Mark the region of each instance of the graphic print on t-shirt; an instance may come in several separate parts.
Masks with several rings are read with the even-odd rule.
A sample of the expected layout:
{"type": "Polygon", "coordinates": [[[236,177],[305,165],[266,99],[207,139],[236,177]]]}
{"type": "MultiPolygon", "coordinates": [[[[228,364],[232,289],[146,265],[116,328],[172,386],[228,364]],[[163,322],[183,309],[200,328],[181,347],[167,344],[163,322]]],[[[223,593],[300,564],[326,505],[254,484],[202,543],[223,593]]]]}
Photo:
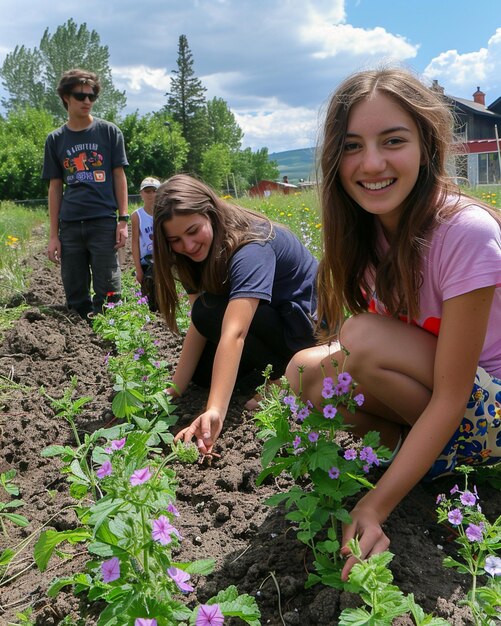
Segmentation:
{"type": "Polygon", "coordinates": [[[103,155],[99,152],[98,143],[80,143],[66,149],[66,157],[63,163],[66,175],[66,183],[69,185],[81,182],[89,182],[104,183],[106,180],[106,174],[103,168],[104,160],[103,155]]]}

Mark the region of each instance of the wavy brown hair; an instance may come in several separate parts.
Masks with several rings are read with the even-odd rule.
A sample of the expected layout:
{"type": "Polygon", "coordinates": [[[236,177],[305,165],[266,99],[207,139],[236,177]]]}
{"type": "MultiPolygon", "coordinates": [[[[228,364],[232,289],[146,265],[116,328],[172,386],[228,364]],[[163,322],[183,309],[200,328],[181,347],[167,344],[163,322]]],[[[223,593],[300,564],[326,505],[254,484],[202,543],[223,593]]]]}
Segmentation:
{"type": "Polygon", "coordinates": [[[322,186],[321,193],[323,228],[323,258],[320,264],[318,282],[319,310],[318,319],[326,321],[330,333],[334,334],[344,319],[346,312],[353,314],[364,312],[368,307],[367,295],[371,292],[367,273],[372,274],[378,296],[385,304],[391,315],[406,314],[410,320],[419,313],[419,290],[421,283],[421,258],[430,232],[439,220],[455,212],[460,205],[458,189],[450,180],[445,169],[453,140],[453,116],[443,97],[427,87],[408,70],[386,68],[357,73],[346,79],[332,96],[327,109],[321,153],[322,186]],[[412,117],[418,129],[422,156],[422,164],[414,187],[406,199],[398,226],[387,253],[382,257],[376,247],[375,216],[367,212],[346,193],[340,182],[339,172],[350,113],[353,106],[362,101],[370,99],[377,93],[389,97],[412,117]],[[447,196],[452,193],[457,194],[458,202],[447,201],[447,196]]]}
{"type": "Polygon", "coordinates": [[[224,295],[229,292],[228,275],[229,261],[236,250],[243,245],[252,241],[266,241],[274,237],[273,224],[264,216],[226,201],[218,196],[215,191],[201,181],[184,174],[179,174],[172,177],[160,186],[156,193],[154,209],[154,235],[153,239],[155,266],[155,287],[159,308],[171,330],[177,333],[176,312],[179,302],[176,284],[179,280],[189,292],[198,293],[207,292],[224,295]],[[195,262],[185,255],[174,253],[161,225],[175,216],[183,216],[201,213],[210,220],[213,232],[213,239],[207,259],[200,263],[195,262]]]}

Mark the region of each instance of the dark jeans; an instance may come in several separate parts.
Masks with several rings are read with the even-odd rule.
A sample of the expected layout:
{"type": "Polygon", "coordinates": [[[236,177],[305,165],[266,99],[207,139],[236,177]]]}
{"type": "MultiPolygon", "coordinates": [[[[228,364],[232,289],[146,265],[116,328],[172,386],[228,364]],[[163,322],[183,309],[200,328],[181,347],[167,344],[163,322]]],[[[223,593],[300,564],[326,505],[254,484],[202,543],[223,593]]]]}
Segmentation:
{"type": "Polygon", "coordinates": [[[68,308],[76,310],[81,317],[85,318],[89,312],[100,313],[105,302],[119,299],[121,288],[121,276],[117,252],[114,247],[116,242],[116,221],[112,218],[99,218],[81,221],[61,221],[59,227],[59,235],[61,243],[61,275],[67,301],[68,308]],[[91,299],[91,280],[94,294],[91,299]]]}
{"type": "MultiPolygon", "coordinates": [[[[260,375],[269,363],[273,367],[271,379],[277,379],[283,375],[287,365],[294,353],[286,344],[284,336],[284,327],[279,313],[266,303],[261,303],[257,309],[245,340],[244,347],[237,376],[237,381],[256,370],[260,375]]],[[[207,338],[207,343],[193,376],[193,381],[197,384],[204,387],[210,386],[214,357],[221,334],[222,322],[229,300],[223,296],[216,296],[209,294],[205,294],[197,298],[192,308],[191,319],[198,332],[207,338]]]]}

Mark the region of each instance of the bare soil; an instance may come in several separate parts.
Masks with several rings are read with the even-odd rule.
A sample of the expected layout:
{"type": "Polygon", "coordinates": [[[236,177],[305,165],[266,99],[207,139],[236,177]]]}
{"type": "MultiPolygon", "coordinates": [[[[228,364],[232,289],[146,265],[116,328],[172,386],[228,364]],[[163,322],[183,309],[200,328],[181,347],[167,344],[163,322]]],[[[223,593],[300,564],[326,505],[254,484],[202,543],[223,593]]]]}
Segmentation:
{"type": "MultiPolygon", "coordinates": [[[[178,526],[184,538],[179,560],[213,557],[217,564],[214,574],[197,582],[197,601],[203,601],[232,583],[242,592],[256,596],[264,625],[335,625],[344,607],[358,605],[358,597],[318,585],[306,591],[303,586],[311,565],[311,553],[295,539],[295,532],[281,510],[272,510],[263,503],[270,494],[289,487],[286,480],[269,481],[258,489],[254,482],[260,471],[261,442],[256,438],[256,428],[244,405],[252,390],[243,389],[234,393],[224,430],[215,450],[220,456],[209,465],[176,466],[179,485],[177,496],[181,517],[178,526]]],[[[78,394],[93,397],[77,423],[81,433],[105,426],[112,419],[111,406],[114,391],[104,363],[110,348],[85,322],[66,312],[58,268],[49,264],[41,253],[30,261],[33,269],[29,290],[23,297],[30,307],[6,335],[0,349],[0,384],[9,378],[18,386],[0,395],[0,472],[14,468],[25,506],[18,511],[31,521],[24,530],[7,522],[9,537],[0,536],[0,552],[46,525],[61,531],[77,524],[68,490],[57,460],[41,458],[40,451],[50,444],[74,444],[68,424],[55,416],[49,401],[40,394],[41,385],[51,397],[60,397],[74,375],[78,380],[78,394]]],[[[469,588],[469,579],[441,566],[445,554],[455,554],[453,538],[448,529],[437,524],[435,512],[436,495],[451,488],[456,480],[449,478],[430,484],[419,484],[392,514],[385,527],[395,556],[391,566],[395,581],[402,591],[414,594],[417,602],[428,612],[433,612],[455,626],[469,625],[468,612],[458,603],[469,588]]],[[[40,573],[32,561],[33,542],[23,551],[23,560],[8,572],[12,581],[0,585],[0,624],[17,623],[16,613],[31,605],[36,625],[59,624],[68,613],[84,624],[94,624],[93,613],[81,598],[68,591],[51,600],[44,594],[51,580],[82,569],[88,557],[81,545],[74,548],[72,560],[52,559],[46,572],[40,573]]],[[[193,385],[178,403],[178,430],[203,410],[207,392],[193,385]]],[[[151,331],[160,342],[162,355],[174,366],[180,352],[180,340],[169,334],[159,317],[151,326],[151,331]]],[[[484,485],[478,487],[484,511],[490,520],[501,514],[501,499],[496,488],[484,485]]],[[[2,502],[10,498],[0,487],[2,502]]],[[[404,619],[394,623],[412,624],[404,619]]]]}

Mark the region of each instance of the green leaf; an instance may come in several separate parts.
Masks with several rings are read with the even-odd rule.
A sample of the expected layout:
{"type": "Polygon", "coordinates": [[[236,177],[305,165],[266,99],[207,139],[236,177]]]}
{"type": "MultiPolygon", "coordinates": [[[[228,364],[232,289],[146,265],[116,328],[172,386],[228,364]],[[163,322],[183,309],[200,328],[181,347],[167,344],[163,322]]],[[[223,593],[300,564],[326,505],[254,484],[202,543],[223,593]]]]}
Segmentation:
{"type": "Polygon", "coordinates": [[[0,555],[0,567],[2,567],[7,566],[15,555],[15,551],[9,548],[6,548],[0,555]]]}
{"type": "Polygon", "coordinates": [[[29,520],[25,517],[23,515],[11,513],[2,513],[2,516],[6,518],[17,525],[21,527],[25,527],[29,524],[29,520]]]}
{"type": "Polygon", "coordinates": [[[67,446],[56,445],[48,446],[42,450],[41,455],[42,457],[46,457],[61,456],[65,454],[69,454],[72,458],[75,455],[74,451],[71,447],[67,446]]]}
{"type": "Polygon", "coordinates": [[[34,559],[40,571],[44,572],[47,566],[49,560],[55,548],[64,541],[68,541],[74,543],[87,540],[91,538],[89,531],[84,528],[77,528],[77,529],[59,532],[51,530],[47,530],[41,534],[34,548],[34,559]]]}
{"type": "Polygon", "coordinates": [[[340,616],[339,621],[339,626],[362,626],[370,624],[370,614],[366,610],[362,608],[358,608],[354,609],[349,608],[343,610],[340,616]]]}
{"type": "Polygon", "coordinates": [[[188,563],[177,563],[173,562],[172,566],[182,569],[187,572],[191,574],[208,575],[213,571],[215,563],[215,559],[203,559],[188,563]]]}

